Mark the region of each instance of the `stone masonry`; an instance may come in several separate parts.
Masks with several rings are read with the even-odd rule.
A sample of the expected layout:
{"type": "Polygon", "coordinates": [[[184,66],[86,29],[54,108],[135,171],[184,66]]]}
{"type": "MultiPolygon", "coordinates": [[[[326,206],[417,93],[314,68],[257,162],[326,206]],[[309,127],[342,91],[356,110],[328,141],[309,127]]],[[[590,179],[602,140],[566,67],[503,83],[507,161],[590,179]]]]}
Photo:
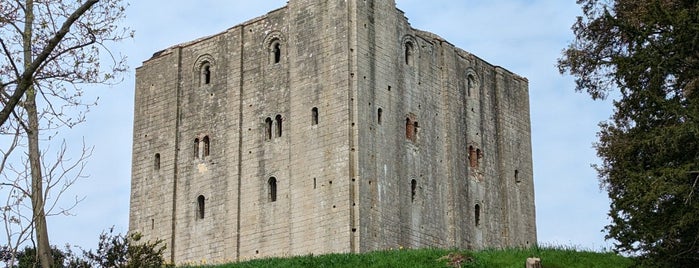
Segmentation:
{"type": "Polygon", "coordinates": [[[401,247],[478,248],[527,246],[536,243],[534,196],[527,79],[490,64],[431,33],[413,29],[393,0],[290,0],[286,6],[212,36],[185,43],[157,52],[136,71],[136,81],[130,231],[143,233],[145,239],[163,239],[168,247],[167,258],[175,263],[201,262],[218,263],[265,257],[344,252],[360,252],[401,247]]]}

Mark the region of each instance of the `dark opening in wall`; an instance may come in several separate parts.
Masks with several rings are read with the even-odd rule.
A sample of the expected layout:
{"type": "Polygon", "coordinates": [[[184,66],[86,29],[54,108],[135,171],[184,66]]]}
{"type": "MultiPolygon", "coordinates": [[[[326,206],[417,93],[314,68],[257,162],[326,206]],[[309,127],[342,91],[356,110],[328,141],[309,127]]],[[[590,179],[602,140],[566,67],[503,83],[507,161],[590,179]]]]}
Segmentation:
{"type": "Polygon", "coordinates": [[[272,130],[273,120],[269,117],[268,116],[265,120],[265,136],[266,140],[271,140],[272,138],[272,130]]]}
{"type": "Polygon", "coordinates": [[[413,140],[414,132],[414,126],[412,121],[410,118],[406,118],[406,131],[405,136],[406,134],[406,139],[411,140],[413,140]]]}
{"type": "Polygon", "coordinates": [[[476,163],[476,168],[479,168],[481,162],[481,158],[483,157],[482,151],[480,149],[476,149],[477,162],[476,163]]]}
{"type": "Polygon", "coordinates": [[[277,40],[275,41],[274,41],[272,46],[273,48],[273,63],[279,63],[281,60],[281,45],[279,41],[277,40]]]}
{"type": "Polygon", "coordinates": [[[275,118],[277,127],[277,137],[281,137],[282,135],[282,117],[281,115],[277,115],[275,118]]]}
{"type": "Polygon", "coordinates": [[[517,170],[515,170],[514,174],[515,182],[517,183],[521,183],[521,179],[519,177],[519,173],[518,175],[519,171],[517,170]]]}
{"type": "Polygon", "coordinates": [[[154,170],[158,171],[159,169],[160,171],[161,162],[161,158],[159,153],[156,153],[154,157],[154,170]]]}
{"type": "Polygon", "coordinates": [[[199,145],[200,141],[199,138],[195,138],[193,148],[193,154],[195,159],[198,159],[199,157],[199,145]]]}
{"type": "Polygon", "coordinates": [[[476,203],[474,211],[474,216],[475,226],[479,226],[480,224],[480,205],[476,203]]]}
{"type": "Polygon", "coordinates": [[[471,74],[470,73],[467,77],[467,96],[471,96],[473,90],[475,90],[475,84],[476,84],[474,76],[471,74]]]}
{"type": "Polygon", "coordinates": [[[378,124],[381,124],[382,122],[382,108],[378,108],[377,113],[377,120],[378,124]]]}
{"type": "Polygon", "coordinates": [[[153,231],[154,227],[154,219],[151,219],[151,228],[153,231]]]}
{"type": "Polygon", "coordinates": [[[203,219],[205,215],[205,198],[203,195],[199,195],[197,198],[197,215],[198,219],[203,219]]]}
{"type": "Polygon", "coordinates": [[[311,121],[312,125],[317,125],[318,123],[318,109],[317,107],[313,107],[311,113],[312,111],[312,119],[311,121]]]}
{"type": "Polygon", "coordinates": [[[209,62],[205,62],[202,64],[201,73],[201,84],[203,85],[207,85],[211,83],[211,67],[209,62]]]}
{"type": "Polygon", "coordinates": [[[415,198],[417,185],[417,181],[414,179],[412,179],[411,182],[411,202],[414,202],[415,198]]]}
{"type": "Polygon", "coordinates": [[[206,157],[210,155],[210,140],[208,136],[204,136],[202,140],[203,146],[203,156],[206,157]]]}
{"type": "Polygon", "coordinates": [[[313,178],[313,189],[316,189],[317,183],[316,178],[313,178]]]}
{"type": "Polygon", "coordinates": [[[268,198],[270,202],[275,202],[277,199],[277,181],[275,177],[270,177],[268,181],[268,198]]]}

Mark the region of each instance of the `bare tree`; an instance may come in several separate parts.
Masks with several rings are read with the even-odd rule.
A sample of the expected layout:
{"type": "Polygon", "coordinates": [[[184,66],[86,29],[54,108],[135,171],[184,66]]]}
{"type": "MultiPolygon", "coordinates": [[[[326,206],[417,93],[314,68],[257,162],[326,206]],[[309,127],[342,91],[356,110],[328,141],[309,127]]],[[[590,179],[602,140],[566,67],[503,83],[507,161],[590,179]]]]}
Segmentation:
{"type": "Polygon", "coordinates": [[[126,70],[125,57],[112,54],[108,47],[108,43],[120,41],[132,36],[132,32],[120,26],[119,22],[124,16],[125,7],[120,0],[88,0],[84,1],[56,0],[7,0],[0,5],[0,101],[4,106],[0,112],[0,131],[5,139],[11,140],[9,147],[4,149],[3,165],[0,169],[4,181],[2,186],[9,187],[11,194],[4,210],[15,216],[13,222],[26,223],[18,215],[22,215],[24,200],[29,197],[31,216],[28,227],[11,229],[7,236],[21,242],[30,232],[42,267],[50,267],[52,260],[45,217],[53,211],[58,198],[75,179],[81,177],[85,159],[90,155],[91,150],[83,146],[82,152],[75,162],[64,158],[67,147],[63,142],[56,156],[47,161],[46,154],[51,151],[45,146],[43,150],[40,142],[49,140],[64,126],[70,127],[85,121],[84,115],[94,103],[83,101],[80,85],[118,82],[117,76],[126,70]],[[27,152],[21,157],[10,157],[19,147],[27,152]],[[53,188],[55,192],[51,203],[46,199],[53,188]],[[47,130],[53,131],[50,135],[41,134],[47,130]],[[18,162],[7,162],[12,159],[18,162]]]}

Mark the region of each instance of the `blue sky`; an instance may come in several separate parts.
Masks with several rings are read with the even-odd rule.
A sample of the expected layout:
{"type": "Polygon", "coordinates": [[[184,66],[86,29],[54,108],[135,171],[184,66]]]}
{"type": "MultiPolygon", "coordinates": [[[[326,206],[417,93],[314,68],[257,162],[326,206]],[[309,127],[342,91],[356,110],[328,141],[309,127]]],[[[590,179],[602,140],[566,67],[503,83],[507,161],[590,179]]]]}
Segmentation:
{"type": "MultiPolygon", "coordinates": [[[[476,55],[492,64],[501,66],[529,79],[538,238],[540,244],[568,245],[597,250],[610,247],[601,230],[608,223],[607,213],[609,202],[604,191],[600,190],[596,174],[590,165],[599,161],[592,146],[596,139],[597,123],[608,118],[612,111],[610,101],[591,101],[587,95],[575,92],[572,78],[558,74],[555,64],[561,51],[573,38],[570,27],[581,10],[573,1],[547,0],[397,0],[397,7],[404,11],[413,27],[435,33],[457,46],[476,55]]],[[[49,220],[50,238],[53,244],[62,245],[68,243],[88,248],[96,247],[98,233],[112,226],[122,233],[128,230],[134,83],[134,69],[155,52],[173,45],[216,33],[285,5],[287,1],[211,0],[186,1],[176,0],[150,0],[146,1],[131,1],[124,24],[136,31],[136,38],[115,45],[114,50],[128,56],[131,71],[119,85],[86,87],[87,97],[100,97],[99,105],[91,109],[85,124],[64,131],[63,136],[72,144],[78,147],[83,138],[88,145],[95,145],[95,150],[85,170],[91,177],[79,181],[71,190],[71,194],[86,198],[72,212],[74,216],[57,216],[49,220]]]]}

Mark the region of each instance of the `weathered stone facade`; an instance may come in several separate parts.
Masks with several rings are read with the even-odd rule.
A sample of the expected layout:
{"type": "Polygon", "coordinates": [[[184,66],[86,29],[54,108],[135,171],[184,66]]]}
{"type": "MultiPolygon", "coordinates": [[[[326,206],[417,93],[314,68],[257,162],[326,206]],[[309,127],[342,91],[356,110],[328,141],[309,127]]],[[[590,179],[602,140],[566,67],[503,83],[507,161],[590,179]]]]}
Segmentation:
{"type": "Polygon", "coordinates": [[[413,29],[392,0],[289,0],[289,5],[215,35],[159,51],[136,70],[136,83],[130,230],[143,233],[146,239],[164,239],[172,262],[222,262],[264,257],[341,252],[358,252],[401,247],[449,247],[472,248],[526,246],[536,242],[534,198],[527,80],[464,51],[433,34],[413,29]]]}

